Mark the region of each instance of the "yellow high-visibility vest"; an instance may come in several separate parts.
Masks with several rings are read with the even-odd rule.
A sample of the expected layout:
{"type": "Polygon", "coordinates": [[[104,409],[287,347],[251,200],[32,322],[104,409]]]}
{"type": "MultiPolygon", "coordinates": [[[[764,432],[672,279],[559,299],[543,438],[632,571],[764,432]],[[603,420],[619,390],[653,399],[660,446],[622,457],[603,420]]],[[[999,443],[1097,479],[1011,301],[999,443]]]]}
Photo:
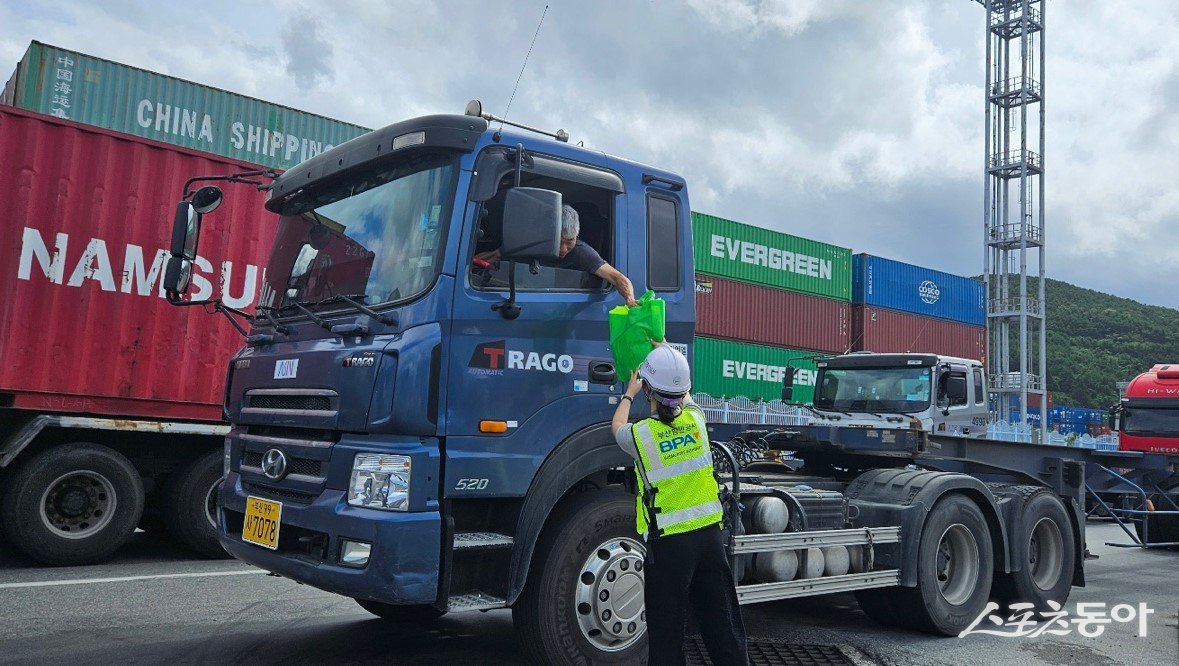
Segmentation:
{"type": "Polygon", "coordinates": [[[631,425],[639,456],[636,466],[638,485],[636,528],[639,534],[646,534],[650,537],[683,533],[720,523],[723,517],[723,509],[719,499],[719,486],[714,476],[706,424],[701,414],[696,409],[685,409],[670,425],[653,418],[648,418],[631,425]],[[648,535],[650,515],[652,511],[657,532],[648,535]]]}

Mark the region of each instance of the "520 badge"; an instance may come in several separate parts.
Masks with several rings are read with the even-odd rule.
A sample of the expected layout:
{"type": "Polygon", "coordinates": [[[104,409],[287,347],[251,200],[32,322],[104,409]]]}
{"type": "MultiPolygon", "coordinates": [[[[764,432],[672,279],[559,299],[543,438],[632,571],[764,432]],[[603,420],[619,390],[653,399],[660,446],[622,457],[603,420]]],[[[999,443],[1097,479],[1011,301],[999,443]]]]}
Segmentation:
{"type": "Polygon", "coordinates": [[[457,491],[468,491],[485,490],[489,484],[489,478],[467,478],[465,479],[460,479],[456,484],[454,489],[457,491]]]}

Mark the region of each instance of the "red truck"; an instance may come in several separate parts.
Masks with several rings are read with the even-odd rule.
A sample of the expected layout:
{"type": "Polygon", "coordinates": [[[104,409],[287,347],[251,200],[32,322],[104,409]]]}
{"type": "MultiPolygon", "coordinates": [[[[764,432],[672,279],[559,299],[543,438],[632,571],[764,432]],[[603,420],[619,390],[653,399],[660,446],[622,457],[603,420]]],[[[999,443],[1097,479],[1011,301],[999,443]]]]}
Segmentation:
{"type": "Polygon", "coordinates": [[[1156,364],[1150,370],[1135,377],[1128,385],[1121,401],[1111,412],[1110,427],[1119,432],[1119,450],[1172,454],[1179,453],[1179,364],[1156,364]]]}
{"type": "MultiPolygon", "coordinates": [[[[165,220],[172,218],[175,194],[193,174],[233,174],[258,167],[230,159],[8,107],[0,107],[0,362],[0,530],[6,541],[37,561],[64,566],[94,562],[112,554],[138,527],[170,534],[207,556],[224,554],[216,539],[214,491],[224,474],[222,403],[228,359],[243,342],[231,326],[211,326],[200,308],[175,308],[166,302],[161,284],[170,238],[165,220]]],[[[238,308],[251,308],[266,279],[257,261],[268,254],[277,224],[264,219],[263,194],[243,187],[204,227],[193,279],[201,298],[220,298],[238,308]]]]}

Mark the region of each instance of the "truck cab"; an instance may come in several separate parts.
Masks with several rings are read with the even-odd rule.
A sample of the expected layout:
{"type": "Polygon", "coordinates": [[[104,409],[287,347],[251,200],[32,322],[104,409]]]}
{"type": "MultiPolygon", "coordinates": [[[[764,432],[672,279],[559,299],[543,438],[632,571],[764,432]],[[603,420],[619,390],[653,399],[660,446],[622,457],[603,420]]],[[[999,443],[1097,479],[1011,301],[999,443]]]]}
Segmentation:
{"type": "Polygon", "coordinates": [[[1150,370],[1135,377],[1127,386],[1124,396],[1110,413],[1110,428],[1118,431],[1119,450],[1172,454],[1179,453],[1179,364],[1156,364],[1150,370]]]}
{"type": "MultiPolygon", "coordinates": [[[[350,597],[381,617],[416,620],[450,611],[513,607],[536,635],[537,659],[550,660],[566,645],[578,655],[625,655],[642,649],[642,543],[634,529],[630,460],[616,445],[608,425],[626,382],[613,368],[606,313],[623,302],[616,290],[594,275],[560,266],[561,208],[571,206],[580,219],[580,239],[631,280],[638,294],[650,289],[666,302],[667,340],[690,345],[696,315],[688,193],[680,176],[531,132],[497,126],[476,106],[465,115],[434,115],[403,121],[349,141],[290,169],[268,186],[267,210],[278,215],[278,231],[246,345],[230,363],[224,405],[229,424],[218,518],[221,543],[234,557],[285,577],[350,597]],[[537,579],[565,581],[543,592],[537,579]],[[495,249],[503,259],[484,260],[495,249]]],[[[201,212],[182,205],[169,272],[174,301],[184,301],[186,251],[196,245],[201,212]]]]}
{"type": "Polygon", "coordinates": [[[980,438],[986,436],[988,419],[988,394],[985,372],[980,362],[976,360],[930,354],[888,354],[858,352],[818,361],[813,410],[817,422],[854,427],[912,427],[931,433],[980,438]]]}

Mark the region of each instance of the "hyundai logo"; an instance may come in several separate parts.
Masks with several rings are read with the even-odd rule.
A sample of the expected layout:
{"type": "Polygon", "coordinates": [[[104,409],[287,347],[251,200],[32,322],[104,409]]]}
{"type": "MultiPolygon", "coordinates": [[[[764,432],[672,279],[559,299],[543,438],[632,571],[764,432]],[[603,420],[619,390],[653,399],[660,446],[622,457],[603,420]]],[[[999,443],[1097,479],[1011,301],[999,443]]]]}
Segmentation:
{"type": "Polygon", "coordinates": [[[264,455],[262,462],[262,469],[265,476],[270,479],[275,481],[279,480],[285,476],[287,469],[287,460],[285,454],[277,448],[269,449],[264,455]]]}

